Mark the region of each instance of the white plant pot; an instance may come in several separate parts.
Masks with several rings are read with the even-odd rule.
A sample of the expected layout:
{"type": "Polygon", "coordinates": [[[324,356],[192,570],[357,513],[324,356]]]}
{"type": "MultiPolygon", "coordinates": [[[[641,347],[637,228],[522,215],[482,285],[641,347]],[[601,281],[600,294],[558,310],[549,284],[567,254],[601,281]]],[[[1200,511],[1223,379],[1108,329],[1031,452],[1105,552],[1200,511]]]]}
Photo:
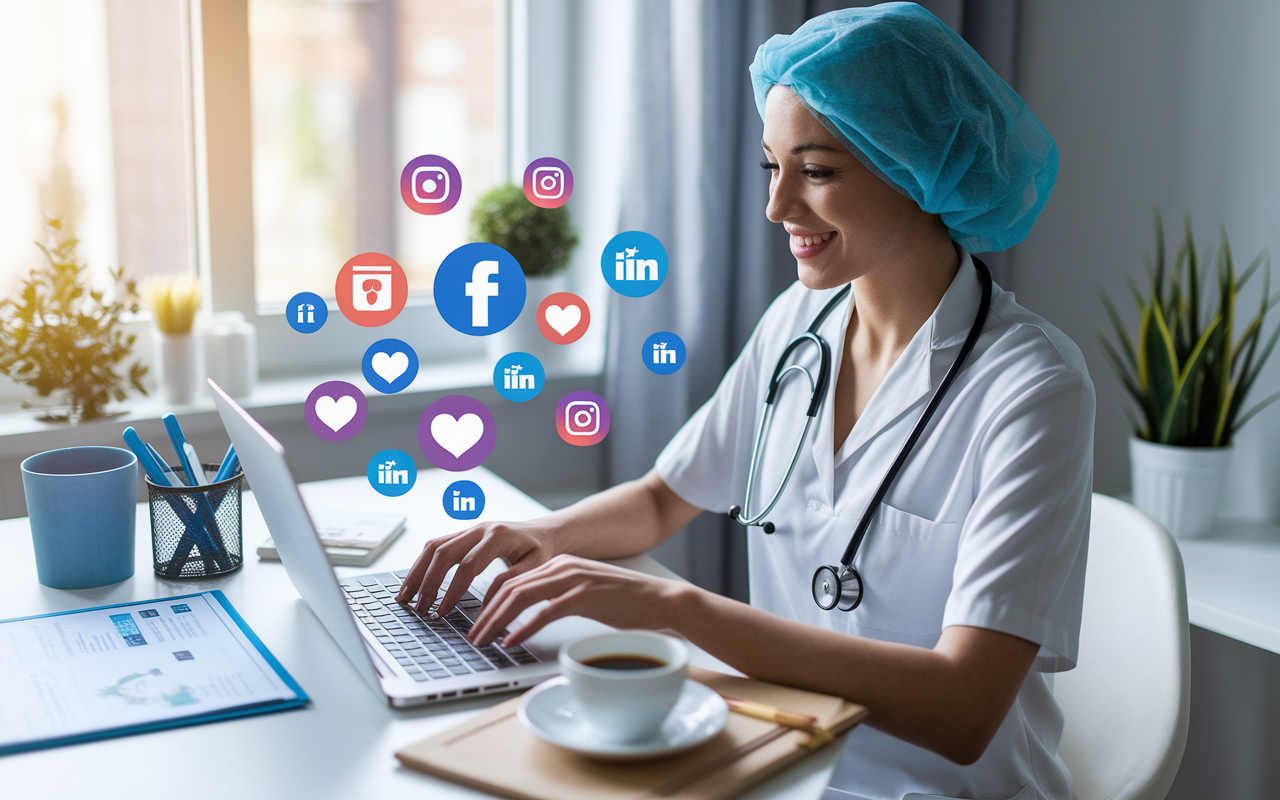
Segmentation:
{"type": "Polygon", "coordinates": [[[162,399],[172,405],[190,405],[206,394],[204,355],[201,337],[191,333],[183,334],[168,334],[153,330],[157,382],[162,399]]]}
{"type": "Polygon", "coordinates": [[[1162,445],[1131,437],[1130,442],[1131,475],[1134,505],[1160,522],[1176,537],[1193,538],[1205,536],[1213,530],[1222,487],[1232,448],[1205,448],[1162,445]]]}
{"type": "Polygon", "coordinates": [[[564,275],[526,278],[527,291],[525,305],[520,315],[508,328],[487,337],[487,353],[489,361],[494,363],[503,356],[512,352],[525,352],[537,357],[547,372],[552,374],[564,362],[567,346],[554,343],[546,339],[539,330],[537,323],[537,311],[539,305],[547,296],[567,290],[567,281],[564,275]]]}

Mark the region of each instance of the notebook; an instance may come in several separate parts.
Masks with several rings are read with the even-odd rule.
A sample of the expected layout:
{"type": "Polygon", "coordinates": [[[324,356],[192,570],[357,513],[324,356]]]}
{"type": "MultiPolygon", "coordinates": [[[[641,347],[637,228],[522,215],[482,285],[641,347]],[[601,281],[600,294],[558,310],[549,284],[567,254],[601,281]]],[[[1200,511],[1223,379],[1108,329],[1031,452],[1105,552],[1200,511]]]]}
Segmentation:
{"type": "MultiPolygon", "coordinates": [[[[318,509],[316,513],[316,527],[330,564],[334,566],[368,567],[404,532],[407,518],[400,514],[336,509],[318,509]]],[[[269,538],[256,549],[260,559],[279,561],[280,557],[273,540],[269,538]]]]}
{"type": "MultiPolygon", "coordinates": [[[[688,752],[660,759],[624,763],[592,760],[542,742],[524,729],[515,715],[519,697],[496,706],[465,723],[407,747],[395,755],[406,766],[490,793],[518,800],[639,800],[651,798],[674,798],[678,800],[721,800],[734,797],[810,754],[808,733],[733,713],[724,731],[708,742],[688,752]]],[[[846,733],[869,714],[866,708],[841,698],[690,667],[688,676],[725,695],[816,716],[820,725],[836,735],[846,733]]],[[[840,746],[841,738],[825,746],[840,746]]]]}

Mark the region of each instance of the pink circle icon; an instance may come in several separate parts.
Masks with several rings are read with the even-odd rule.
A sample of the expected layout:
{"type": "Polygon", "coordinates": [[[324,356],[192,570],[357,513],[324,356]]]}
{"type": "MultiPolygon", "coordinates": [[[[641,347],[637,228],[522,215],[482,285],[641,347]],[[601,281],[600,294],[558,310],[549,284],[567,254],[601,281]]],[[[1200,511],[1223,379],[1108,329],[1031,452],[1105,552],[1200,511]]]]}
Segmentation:
{"type": "Polygon", "coordinates": [[[530,203],[542,208],[558,208],[567,202],[573,191],[573,178],[571,170],[565,162],[555,158],[545,157],[534,160],[526,168],[523,179],[523,191],[530,203]]]}
{"type": "Polygon", "coordinates": [[[596,444],[603,440],[609,431],[610,423],[609,410],[603,398],[592,392],[583,390],[566,393],[561,399],[557,407],[556,416],[557,431],[562,439],[569,444],[577,446],[588,446],[596,444]]]}

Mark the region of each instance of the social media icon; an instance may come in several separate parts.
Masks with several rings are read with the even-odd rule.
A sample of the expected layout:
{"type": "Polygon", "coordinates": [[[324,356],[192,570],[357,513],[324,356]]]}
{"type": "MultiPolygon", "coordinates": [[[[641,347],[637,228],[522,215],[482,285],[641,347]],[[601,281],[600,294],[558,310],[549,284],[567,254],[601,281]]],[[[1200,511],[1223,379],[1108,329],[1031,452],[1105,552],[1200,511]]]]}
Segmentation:
{"type": "Polygon", "coordinates": [[[443,497],[443,506],[447,515],[457,520],[473,520],[478,518],[483,512],[485,505],[485,497],[483,491],[476,483],[466,480],[459,480],[446,487],[443,497]]]}
{"type": "Polygon", "coordinates": [[[496,429],[493,416],[482,402],[466,395],[449,395],[434,402],[426,409],[420,419],[417,432],[420,446],[425,456],[436,467],[450,471],[465,471],[480,465],[492,452],[496,439],[496,429]]]}
{"type": "Polygon", "coordinates": [[[518,317],[525,303],[527,288],[523,271],[515,258],[502,248],[488,243],[470,243],[457,248],[446,257],[437,271],[434,283],[434,297],[437,308],[447,323],[456,330],[474,336],[488,335],[505,329],[518,317]]]}
{"type": "Polygon", "coordinates": [[[495,389],[503,398],[513,402],[525,402],[538,396],[545,382],[545,373],[541,362],[531,354],[520,352],[512,352],[499,359],[494,369],[493,378],[495,389]]]}
{"type": "Polygon", "coordinates": [[[418,373],[419,360],[414,349],[402,340],[390,338],[378,341],[367,349],[362,361],[362,369],[365,380],[377,391],[386,394],[398,393],[410,385],[418,373]]]}
{"type": "Polygon", "coordinates": [[[601,256],[601,267],[604,278],[615,291],[629,297],[644,297],[656,291],[665,280],[668,263],[667,255],[664,247],[656,237],[641,231],[627,231],[614,236],[605,247],[601,256]]]}
{"type": "Polygon", "coordinates": [[[344,316],[352,322],[365,327],[375,327],[383,325],[394,319],[404,307],[408,294],[407,279],[401,267],[390,257],[377,253],[366,253],[355,257],[346,262],[339,272],[335,287],[337,303],[344,316]]]}
{"type": "Polygon", "coordinates": [[[308,334],[319,331],[327,320],[328,310],[326,302],[317,294],[310,292],[300,292],[292,297],[287,303],[285,312],[286,320],[293,329],[301,333],[308,334]]]}
{"type": "Polygon", "coordinates": [[[646,339],[641,349],[641,357],[646,367],[655,373],[662,375],[671,375],[683,366],[686,354],[685,346],[681,338],[672,332],[656,332],[646,339]]]}
{"type": "Polygon", "coordinates": [[[308,395],[304,410],[304,415],[309,428],[317,437],[330,442],[346,441],[358,434],[367,420],[368,412],[367,400],[358,387],[343,381],[329,381],[318,386],[308,395]]]}
{"type": "Polygon", "coordinates": [[[569,344],[581,338],[590,325],[590,313],[587,304],[580,296],[567,292],[559,292],[549,296],[540,303],[537,313],[537,324],[542,335],[550,341],[557,344],[569,344]]]}
{"type": "Polygon", "coordinates": [[[558,404],[556,414],[557,432],[564,441],[575,446],[587,446],[596,444],[603,440],[608,433],[610,424],[609,410],[603,398],[589,391],[574,391],[563,396],[558,404]]]}
{"type": "Polygon", "coordinates": [[[372,488],[384,496],[402,496],[412,489],[417,480],[417,469],[411,457],[405,452],[395,449],[381,450],[371,459],[367,468],[367,477],[372,488]]]}
{"type": "Polygon", "coordinates": [[[461,192],[461,177],[456,167],[446,158],[436,155],[422,155],[411,160],[402,171],[400,187],[402,198],[408,207],[417,213],[427,215],[442,214],[452,209],[458,202],[461,192]]]}
{"type": "Polygon", "coordinates": [[[548,157],[537,159],[530,163],[524,172],[523,189],[525,196],[532,204],[544,208],[554,208],[562,206],[571,196],[573,188],[573,177],[568,165],[558,159],[548,157]]]}

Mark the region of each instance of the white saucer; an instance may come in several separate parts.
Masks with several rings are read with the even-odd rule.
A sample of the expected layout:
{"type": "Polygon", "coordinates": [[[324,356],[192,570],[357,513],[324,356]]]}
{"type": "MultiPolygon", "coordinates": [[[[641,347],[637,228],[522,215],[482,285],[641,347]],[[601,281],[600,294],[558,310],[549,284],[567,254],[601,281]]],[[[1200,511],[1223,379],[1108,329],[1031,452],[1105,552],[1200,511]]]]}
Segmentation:
{"type": "Polygon", "coordinates": [[[600,742],[579,714],[570,696],[566,678],[559,677],[544,682],[528,692],[518,706],[518,719],[524,727],[542,740],[587,756],[611,760],[639,760],[678,753],[692,748],[712,738],[725,727],[729,713],[727,704],[715,691],[693,680],[687,680],[675,706],[656,735],[646,740],[630,743],[600,742]]]}

